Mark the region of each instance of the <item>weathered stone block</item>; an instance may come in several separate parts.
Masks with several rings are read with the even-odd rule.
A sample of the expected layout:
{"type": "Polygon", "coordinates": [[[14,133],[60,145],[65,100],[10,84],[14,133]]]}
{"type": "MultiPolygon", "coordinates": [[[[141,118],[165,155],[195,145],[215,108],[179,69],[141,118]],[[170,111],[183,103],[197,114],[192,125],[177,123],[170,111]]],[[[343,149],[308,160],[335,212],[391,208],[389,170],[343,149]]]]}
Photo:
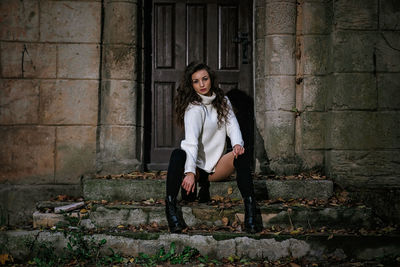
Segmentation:
{"type": "Polygon", "coordinates": [[[377,101],[376,79],[373,74],[365,73],[356,73],[346,74],[333,74],[334,84],[329,92],[330,96],[329,98],[328,105],[329,109],[337,110],[356,109],[377,109],[377,101]]]}
{"type": "Polygon", "coordinates": [[[329,120],[327,132],[328,133],[327,140],[327,145],[333,149],[368,149],[376,147],[376,140],[377,138],[375,130],[376,126],[376,113],[372,112],[366,112],[349,111],[345,112],[333,112],[329,113],[329,120]]]}
{"type": "Polygon", "coordinates": [[[40,88],[40,113],[41,121],[46,124],[84,124],[95,125],[97,124],[98,94],[98,81],[78,80],[58,80],[54,81],[42,81],[40,88]]]}
{"type": "Polygon", "coordinates": [[[4,0],[0,2],[0,12],[1,16],[0,23],[0,40],[25,41],[38,41],[39,37],[39,2],[35,0],[21,1],[8,0],[4,0]]]}
{"type": "Polygon", "coordinates": [[[266,9],[266,35],[273,34],[294,34],[296,26],[296,3],[292,1],[290,2],[267,2],[266,9]]]}
{"type": "Polygon", "coordinates": [[[339,0],[334,2],[334,23],[336,24],[336,28],[341,29],[354,29],[369,30],[373,30],[377,29],[378,25],[378,1],[376,0],[369,1],[357,0],[339,0]]]}
{"type": "Polygon", "coordinates": [[[378,107],[386,109],[400,109],[400,73],[386,73],[384,74],[378,74],[378,107]]]}
{"type": "Polygon", "coordinates": [[[104,25],[104,39],[105,43],[132,44],[133,46],[136,42],[137,28],[137,3],[121,2],[110,2],[105,5],[104,14],[105,12],[104,25]]]}
{"type": "Polygon", "coordinates": [[[101,3],[97,2],[69,1],[70,2],[54,1],[42,1],[40,5],[40,41],[47,42],[85,42],[98,43],[100,42],[101,20],[101,3]]]}
{"type": "Polygon", "coordinates": [[[39,92],[39,82],[35,80],[12,80],[2,79],[0,82],[0,124],[33,124],[38,123],[39,92]]]}
{"type": "Polygon", "coordinates": [[[333,56],[332,60],[333,64],[334,72],[373,72],[375,68],[374,67],[374,57],[375,45],[377,38],[377,33],[351,32],[341,32],[336,32],[333,37],[333,56]]]}
{"type": "Polygon", "coordinates": [[[6,221],[5,225],[25,225],[32,222],[32,215],[36,209],[36,203],[39,201],[48,200],[54,198],[59,195],[66,195],[74,197],[79,197],[81,194],[81,190],[80,185],[2,185],[0,188],[0,196],[1,204],[6,212],[6,221]]]}
{"type": "Polygon", "coordinates": [[[265,89],[263,94],[265,95],[265,100],[264,105],[266,105],[266,110],[269,111],[283,110],[290,111],[295,105],[295,76],[270,76],[265,79],[265,89]]]}
{"type": "Polygon", "coordinates": [[[265,7],[256,7],[255,12],[255,34],[256,40],[263,38],[264,38],[265,34],[265,20],[266,22],[265,15],[266,17],[265,11],[265,7]]]}
{"type": "Polygon", "coordinates": [[[313,169],[322,170],[325,166],[325,150],[310,150],[304,149],[301,153],[302,164],[305,169],[313,169]]]}
{"type": "Polygon", "coordinates": [[[303,78],[303,109],[309,111],[325,111],[326,101],[328,89],[327,78],[323,76],[308,76],[303,78]]]}
{"type": "Polygon", "coordinates": [[[376,133],[378,140],[378,147],[381,148],[392,149],[396,149],[400,148],[400,111],[382,112],[377,113],[377,126],[376,133]]]}
{"type": "Polygon", "coordinates": [[[265,40],[266,44],[265,53],[266,54],[265,61],[265,67],[266,75],[295,75],[295,36],[282,35],[284,36],[267,36],[265,40]]]}
{"type": "Polygon", "coordinates": [[[236,238],[236,247],[237,255],[240,257],[245,255],[250,258],[255,259],[260,259],[277,260],[277,259],[290,256],[289,245],[289,240],[285,240],[281,242],[277,241],[273,239],[264,239],[257,242],[256,240],[246,237],[236,238]]]}
{"type": "Polygon", "coordinates": [[[79,184],[82,175],[95,173],[96,169],[96,127],[88,126],[63,126],[61,127],[57,127],[56,132],[56,157],[55,162],[56,166],[55,175],[55,182],[62,184],[79,184]]]}
{"type": "Polygon", "coordinates": [[[102,83],[102,99],[101,118],[102,124],[136,124],[137,96],[137,83],[132,81],[113,80],[109,80],[102,83]]]}
{"type": "Polygon", "coordinates": [[[303,4],[302,29],[302,34],[325,34],[329,33],[330,29],[330,17],[329,6],[325,3],[321,3],[315,2],[309,3],[307,2],[303,4]]]}
{"type": "Polygon", "coordinates": [[[260,79],[264,77],[265,75],[265,44],[264,39],[260,39],[255,42],[255,56],[256,60],[254,61],[255,69],[255,77],[256,79],[260,79]]]}
{"type": "Polygon", "coordinates": [[[392,189],[400,186],[400,181],[398,178],[400,174],[400,164],[396,159],[400,158],[400,152],[395,150],[387,151],[378,150],[376,151],[368,150],[362,151],[340,150],[328,151],[328,159],[327,164],[328,173],[331,177],[335,178],[335,182],[345,187],[362,188],[369,188],[392,189]]]}
{"type": "Polygon", "coordinates": [[[94,211],[90,213],[90,218],[94,224],[98,227],[115,227],[119,225],[133,225],[137,226],[141,224],[145,224],[148,223],[148,215],[141,209],[108,209],[100,206],[94,211]]]}
{"type": "Polygon", "coordinates": [[[264,7],[265,5],[265,0],[255,0],[255,6],[258,7],[264,7]]]}
{"type": "Polygon", "coordinates": [[[13,77],[32,78],[56,78],[56,45],[50,44],[37,44],[9,43],[3,42],[0,43],[1,55],[1,73],[2,77],[15,78],[13,77]]]}
{"type": "Polygon", "coordinates": [[[313,75],[317,75],[326,74],[328,69],[329,47],[328,43],[329,39],[325,36],[303,36],[303,48],[302,61],[304,65],[303,68],[304,74],[313,75]]]}
{"type": "Polygon", "coordinates": [[[104,46],[103,67],[103,77],[106,79],[116,79],[135,80],[137,79],[136,66],[136,49],[134,46],[114,45],[108,45],[104,46]]]}
{"type": "Polygon", "coordinates": [[[0,127],[0,140],[2,140],[0,147],[0,164],[2,170],[0,173],[0,182],[2,183],[21,184],[19,183],[35,184],[52,183],[54,180],[54,153],[55,131],[55,127],[48,127],[22,126],[20,127],[0,127]]]}
{"type": "Polygon", "coordinates": [[[377,71],[382,72],[400,72],[400,51],[399,53],[400,47],[400,32],[381,32],[377,46],[376,55],[377,66],[376,67],[377,71]]]}
{"type": "Polygon", "coordinates": [[[383,0],[385,1],[380,1],[380,9],[379,20],[380,28],[384,30],[399,30],[400,28],[400,2],[397,0],[383,0]]]}
{"type": "Polygon", "coordinates": [[[165,196],[165,180],[139,180],[119,179],[115,180],[103,179],[84,179],[83,184],[83,195],[86,200],[102,200],[113,201],[117,200],[124,201],[124,200],[129,201],[139,201],[148,199],[153,196],[158,196],[162,197],[165,196]]]}
{"type": "Polygon", "coordinates": [[[323,149],[325,148],[326,112],[304,112],[301,114],[302,124],[302,144],[304,149],[323,149]]]}
{"type": "Polygon", "coordinates": [[[266,122],[264,132],[265,130],[265,140],[267,153],[269,158],[275,160],[282,160],[286,158],[294,155],[294,136],[295,118],[295,114],[292,112],[275,111],[273,112],[266,112],[265,115],[266,122]]]}
{"type": "Polygon", "coordinates": [[[64,45],[58,45],[58,53],[57,70],[58,78],[99,79],[100,61],[100,49],[99,45],[85,44],[66,44],[64,45]]]}
{"type": "Polygon", "coordinates": [[[266,106],[267,108],[266,102],[267,104],[265,90],[266,90],[265,85],[265,80],[263,79],[257,79],[255,82],[255,95],[257,96],[255,99],[255,105],[256,121],[260,121],[260,123],[264,123],[259,120],[265,121],[264,120],[264,114],[267,110],[266,106]]]}
{"type": "Polygon", "coordinates": [[[56,225],[61,222],[64,222],[64,216],[63,214],[45,213],[41,213],[37,211],[33,213],[33,228],[46,227],[52,227],[56,225]]]}
{"type": "Polygon", "coordinates": [[[311,199],[327,199],[331,197],[333,193],[333,181],[323,180],[318,181],[312,180],[288,180],[283,182],[275,180],[268,180],[266,181],[268,192],[268,198],[271,199],[283,198],[284,199],[296,199],[300,198],[311,199]]]}
{"type": "Polygon", "coordinates": [[[133,171],[138,169],[140,165],[136,151],[136,144],[137,128],[134,126],[102,126],[100,132],[100,146],[101,168],[101,173],[124,173],[133,171]]]}

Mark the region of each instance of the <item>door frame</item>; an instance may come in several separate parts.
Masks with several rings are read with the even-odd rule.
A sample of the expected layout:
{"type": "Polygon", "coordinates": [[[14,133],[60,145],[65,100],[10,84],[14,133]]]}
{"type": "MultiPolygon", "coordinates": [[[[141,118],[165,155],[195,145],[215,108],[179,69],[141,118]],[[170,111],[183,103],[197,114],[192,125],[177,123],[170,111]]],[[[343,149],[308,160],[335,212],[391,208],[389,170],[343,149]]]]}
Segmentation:
{"type": "MultiPolygon", "coordinates": [[[[168,163],[162,164],[151,164],[150,159],[151,159],[150,150],[151,152],[152,132],[152,122],[153,118],[152,109],[152,70],[153,38],[152,22],[153,10],[153,0],[143,0],[143,21],[138,23],[143,23],[143,65],[143,81],[144,85],[143,90],[143,129],[144,127],[143,136],[143,152],[142,157],[143,169],[147,171],[150,170],[167,170],[168,163]]],[[[255,53],[255,46],[256,38],[255,33],[256,27],[255,23],[256,17],[255,19],[256,0],[249,0],[251,8],[251,19],[249,27],[250,27],[252,32],[251,37],[251,52],[252,84],[251,92],[253,100],[255,99],[255,62],[257,59],[255,53]]],[[[254,146],[252,158],[253,158],[253,168],[254,170],[256,145],[256,121],[254,117],[254,129],[253,134],[254,146]]],[[[255,100],[253,103],[254,116],[256,113],[255,100]]],[[[193,4],[198,1],[192,0],[193,4]]],[[[201,0],[199,3],[203,3],[201,0]]]]}

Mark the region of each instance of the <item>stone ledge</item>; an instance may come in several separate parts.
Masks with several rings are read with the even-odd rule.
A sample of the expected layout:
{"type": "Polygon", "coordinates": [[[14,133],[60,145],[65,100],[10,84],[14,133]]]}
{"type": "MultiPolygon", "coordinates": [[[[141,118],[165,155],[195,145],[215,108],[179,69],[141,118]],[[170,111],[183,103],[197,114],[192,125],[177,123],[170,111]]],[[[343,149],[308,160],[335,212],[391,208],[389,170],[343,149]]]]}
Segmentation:
{"type": "MultiPolygon", "coordinates": [[[[128,179],[95,179],[89,178],[83,180],[83,195],[85,200],[102,200],[113,201],[117,200],[124,201],[139,201],[149,199],[161,199],[165,197],[165,180],[150,180],[128,179]]],[[[278,198],[289,199],[303,198],[310,199],[327,199],[333,195],[333,182],[328,180],[253,180],[257,200],[261,200],[278,198]]],[[[227,181],[223,182],[212,182],[210,188],[211,197],[216,195],[235,199],[241,199],[240,193],[237,187],[236,181],[227,181]]]]}
{"type": "MultiPolygon", "coordinates": [[[[161,247],[168,249],[171,243],[175,242],[178,253],[186,246],[197,248],[202,255],[206,255],[211,258],[221,258],[236,255],[253,259],[260,259],[277,260],[281,258],[290,257],[296,258],[309,257],[320,259],[330,255],[340,255],[344,258],[363,260],[370,260],[378,258],[399,255],[400,251],[399,236],[368,236],[338,235],[329,239],[327,235],[282,236],[276,237],[270,235],[266,236],[235,234],[226,235],[217,233],[202,235],[197,234],[191,235],[184,234],[152,233],[130,233],[126,236],[108,234],[89,234],[86,238],[93,238],[94,242],[99,242],[103,239],[107,241],[103,249],[104,254],[111,248],[125,256],[137,256],[141,253],[156,254],[161,247]]],[[[68,241],[63,233],[46,231],[5,231],[0,233],[0,241],[1,253],[7,253],[17,260],[25,260],[27,256],[33,256],[26,242],[32,241],[37,244],[44,242],[50,242],[54,247],[54,252],[61,254],[68,241]]]]}
{"type": "MultiPolygon", "coordinates": [[[[355,207],[337,206],[319,207],[297,206],[290,206],[279,204],[273,204],[266,206],[259,205],[258,219],[262,222],[264,228],[275,227],[288,228],[292,227],[297,228],[301,227],[305,229],[313,228],[328,227],[334,229],[356,229],[361,227],[369,229],[375,227],[378,223],[370,208],[362,206],[355,207]]],[[[153,206],[133,205],[101,205],[95,204],[87,214],[80,215],[83,220],[81,225],[89,229],[100,228],[114,228],[120,225],[131,226],[150,225],[155,224],[162,227],[167,225],[165,214],[165,206],[158,204],[153,206]]],[[[180,207],[184,220],[189,227],[198,227],[202,225],[213,226],[223,226],[225,220],[225,225],[233,226],[243,223],[244,213],[243,205],[228,207],[209,206],[204,204],[185,206],[180,207]]],[[[51,227],[65,221],[65,215],[50,213],[43,213],[38,211],[33,214],[33,224],[35,228],[40,227],[51,227]]],[[[75,212],[68,216],[79,217],[79,212],[75,212]]]]}

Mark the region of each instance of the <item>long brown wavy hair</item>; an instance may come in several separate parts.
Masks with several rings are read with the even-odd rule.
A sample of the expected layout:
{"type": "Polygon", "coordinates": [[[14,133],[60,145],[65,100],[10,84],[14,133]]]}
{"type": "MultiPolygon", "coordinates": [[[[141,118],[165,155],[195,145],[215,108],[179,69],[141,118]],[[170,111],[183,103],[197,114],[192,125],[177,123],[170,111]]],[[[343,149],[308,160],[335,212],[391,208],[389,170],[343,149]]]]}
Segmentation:
{"type": "Polygon", "coordinates": [[[222,89],[218,88],[217,83],[216,76],[209,66],[204,63],[200,62],[191,62],[186,68],[183,76],[179,86],[177,89],[177,95],[175,98],[175,111],[177,116],[176,119],[178,125],[182,127],[184,126],[184,117],[185,111],[189,104],[191,103],[199,106],[202,101],[201,97],[197,94],[192,85],[192,75],[196,72],[202,70],[206,70],[210,76],[211,82],[211,92],[215,94],[216,98],[213,100],[212,105],[216,108],[218,116],[218,125],[219,127],[226,121],[228,113],[228,105],[226,100],[222,89]]]}

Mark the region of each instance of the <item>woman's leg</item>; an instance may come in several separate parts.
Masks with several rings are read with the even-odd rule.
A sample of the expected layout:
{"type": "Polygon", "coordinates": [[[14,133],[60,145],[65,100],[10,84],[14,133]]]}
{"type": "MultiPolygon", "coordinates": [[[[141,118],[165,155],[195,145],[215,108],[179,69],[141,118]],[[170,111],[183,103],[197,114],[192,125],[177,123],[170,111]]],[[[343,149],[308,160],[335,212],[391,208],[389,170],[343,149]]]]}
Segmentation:
{"type": "Polygon", "coordinates": [[[171,155],[167,173],[166,190],[167,195],[165,200],[166,204],[166,215],[170,231],[176,233],[181,232],[185,226],[185,223],[181,217],[178,213],[177,206],[177,201],[176,199],[183,179],[184,171],[184,166],[186,159],[186,152],[180,149],[175,149],[171,155]]]}
{"type": "Polygon", "coordinates": [[[213,174],[209,175],[209,181],[215,182],[225,180],[235,171],[235,168],[233,163],[234,161],[234,156],[233,152],[229,152],[221,157],[221,158],[218,162],[215,168],[215,172],[213,174]]]}
{"type": "Polygon", "coordinates": [[[233,172],[236,168],[236,174],[237,184],[242,196],[244,200],[245,208],[245,227],[246,231],[251,233],[255,233],[259,231],[259,227],[256,223],[256,205],[254,195],[254,188],[251,173],[250,162],[250,156],[246,152],[235,159],[233,152],[229,152],[222,157],[218,162],[214,173],[208,177],[210,181],[221,181],[229,177],[233,172]]]}

